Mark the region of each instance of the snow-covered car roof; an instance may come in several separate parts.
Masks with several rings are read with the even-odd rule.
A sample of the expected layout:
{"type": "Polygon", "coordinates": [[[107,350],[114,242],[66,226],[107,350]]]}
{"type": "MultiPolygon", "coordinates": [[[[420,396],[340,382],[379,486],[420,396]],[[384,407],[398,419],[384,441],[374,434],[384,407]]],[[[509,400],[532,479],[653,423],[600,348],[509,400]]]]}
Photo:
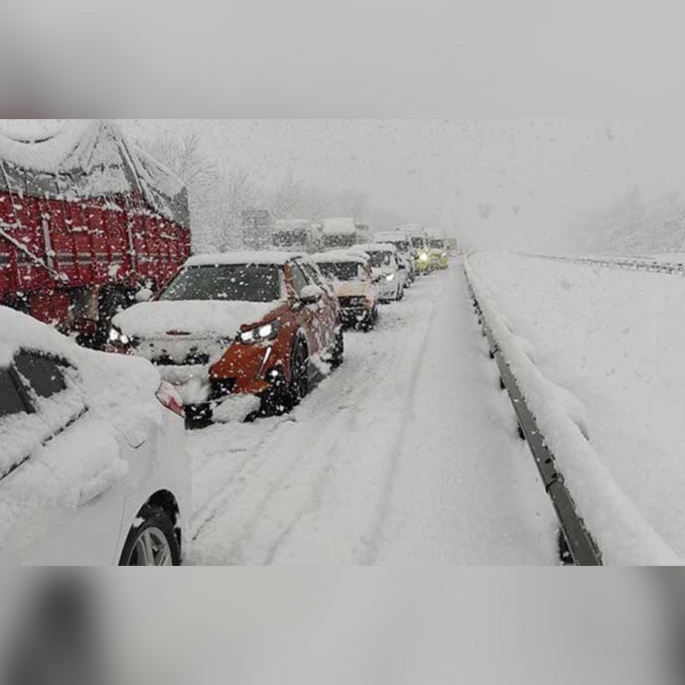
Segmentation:
{"type": "Polygon", "coordinates": [[[127,141],[117,125],[107,120],[72,120],[48,131],[44,127],[31,130],[9,130],[8,125],[0,126],[0,189],[21,195],[25,194],[49,198],[78,199],[104,197],[138,191],[155,210],[184,227],[189,228],[188,202],[186,188],[180,179],[146,153],[127,141]]]}
{"type": "Polygon", "coordinates": [[[357,225],[354,219],[350,217],[332,217],[324,220],[323,225],[323,234],[340,234],[342,233],[356,234],[357,230],[357,225]]]}
{"type": "Polygon", "coordinates": [[[369,259],[368,255],[361,251],[357,254],[352,253],[345,251],[330,251],[311,255],[312,260],[317,263],[357,263],[366,264],[369,259]]]}
{"type": "Polygon", "coordinates": [[[396,226],[396,230],[403,232],[413,237],[425,236],[426,232],[425,228],[420,224],[405,224],[405,225],[396,226]]]}
{"type": "Polygon", "coordinates": [[[352,246],[349,251],[375,252],[389,252],[394,254],[398,252],[396,246],[390,243],[366,243],[352,246]]]}
{"type": "Polygon", "coordinates": [[[401,231],[388,231],[386,232],[379,232],[374,235],[374,241],[377,243],[387,243],[394,244],[400,242],[405,242],[409,241],[410,237],[408,234],[401,231]]]}
{"type": "Polygon", "coordinates": [[[215,265],[234,265],[247,264],[270,265],[282,266],[292,259],[302,256],[297,253],[270,251],[243,251],[239,252],[218,253],[197,255],[187,260],[183,267],[189,267],[215,265]]]}
{"type": "Polygon", "coordinates": [[[309,229],[313,227],[313,225],[311,221],[304,219],[284,219],[282,220],[277,220],[274,225],[273,232],[293,232],[305,229],[309,229]]]}
{"type": "Polygon", "coordinates": [[[26,315],[0,305],[0,369],[11,365],[14,354],[20,349],[28,349],[63,358],[67,361],[71,361],[75,345],[50,327],[26,315]]]}

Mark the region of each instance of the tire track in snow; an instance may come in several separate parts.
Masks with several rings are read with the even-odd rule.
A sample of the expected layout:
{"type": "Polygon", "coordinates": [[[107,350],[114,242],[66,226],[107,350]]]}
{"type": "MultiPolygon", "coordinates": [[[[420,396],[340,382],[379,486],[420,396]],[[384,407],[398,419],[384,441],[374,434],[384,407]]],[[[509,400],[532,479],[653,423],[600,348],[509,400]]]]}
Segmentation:
{"type": "MultiPolygon", "coordinates": [[[[409,298],[403,319],[399,320],[396,311],[390,310],[380,320],[387,328],[379,326],[380,337],[373,333],[356,335],[357,356],[349,356],[346,364],[318,387],[293,415],[297,421],[286,430],[297,432],[292,438],[282,434],[269,434],[244,461],[243,480],[220,495],[212,517],[202,528],[203,536],[202,547],[208,557],[216,559],[218,553],[212,553],[209,547],[215,547],[225,563],[265,563],[275,559],[282,544],[293,532],[304,517],[317,511],[328,483],[336,475],[333,466],[350,432],[366,411],[364,401],[379,383],[379,379],[397,370],[398,356],[405,358],[406,336],[402,335],[402,328],[419,324],[416,314],[428,304],[434,309],[433,287],[414,303],[409,298]],[[391,349],[369,351],[379,343],[391,344],[391,349]],[[298,441],[298,453],[293,459],[293,440],[298,441]],[[288,449],[279,449],[278,442],[290,442],[288,449]],[[359,365],[352,369],[354,360],[359,365]],[[384,362],[379,372],[378,364],[384,362]]],[[[422,289],[418,287],[415,297],[419,297],[422,289]]],[[[427,327],[421,326],[422,338],[427,327]]]]}
{"type": "MultiPolygon", "coordinates": [[[[381,497],[375,523],[370,537],[367,552],[364,557],[363,565],[374,565],[377,559],[381,539],[385,522],[388,514],[399,461],[402,455],[407,428],[414,417],[414,402],[417,387],[425,361],[425,352],[428,346],[429,337],[438,309],[433,299],[431,313],[428,324],[425,328],[418,357],[418,363],[414,366],[411,379],[404,402],[401,418],[401,427],[391,448],[389,466],[385,481],[386,485],[381,492],[381,497]]],[[[436,299],[441,296],[445,287],[445,283],[436,295],[436,299]]]]}

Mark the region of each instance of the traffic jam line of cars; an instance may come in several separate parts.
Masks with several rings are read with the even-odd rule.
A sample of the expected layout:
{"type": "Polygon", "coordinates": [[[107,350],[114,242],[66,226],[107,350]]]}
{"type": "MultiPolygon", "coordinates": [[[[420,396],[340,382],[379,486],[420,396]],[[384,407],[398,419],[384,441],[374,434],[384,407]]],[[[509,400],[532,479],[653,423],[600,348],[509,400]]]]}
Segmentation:
{"type": "Polygon", "coordinates": [[[271,252],[191,256],[191,221],[187,189],[182,181],[133,143],[112,120],[73,120],[57,130],[0,134],[0,563],[176,565],[188,554],[187,523],[191,514],[189,464],[184,442],[186,423],[242,421],[285,412],[300,402],[317,379],[343,362],[343,326],[369,330],[377,323],[380,302],[399,300],[416,275],[438,267],[426,234],[418,225],[372,237],[368,226],[345,216],[318,221],[291,219],[277,221],[271,232],[271,252]]]}
{"type": "Polygon", "coordinates": [[[190,476],[184,444],[185,425],[251,420],[288,411],[300,402],[319,377],[342,365],[344,352],[343,327],[370,331],[378,321],[380,304],[400,300],[417,275],[448,265],[432,258],[430,247],[399,231],[376,235],[374,241],[312,254],[272,251],[201,255],[190,257],[162,291],[114,316],[104,353],[85,349],[47,326],[8,308],[0,308],[0,422],[4,448],[0,457],[0,560],[5,563],[178,565],[188,551],[187,523],[190,515],[190,476]]]}

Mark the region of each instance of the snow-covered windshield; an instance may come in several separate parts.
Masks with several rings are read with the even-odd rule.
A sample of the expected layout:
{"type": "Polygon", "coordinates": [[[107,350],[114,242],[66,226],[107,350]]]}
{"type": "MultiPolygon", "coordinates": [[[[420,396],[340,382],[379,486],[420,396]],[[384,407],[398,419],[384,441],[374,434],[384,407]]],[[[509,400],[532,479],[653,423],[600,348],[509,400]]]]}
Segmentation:
{"type": "Polygon", "coordinates": [[[307,240],[307,234],[305,230],[298,230],[296,231],[284,231],[273,233],[271,241],[273,246],[277,248],[289,248],[295,246],[301,246],[306,244],[307,240]]]}
{"type": "Polygon", "coordinates": [[[318,263],[319,269],[327,279],[334,281],[350,281],[363,279],[364,273],[363,267],[358,262],[330,262],[326,263],[318,263]]]}
{"type": "Polygon", "coordinates": [[[281,296],[280,268],[275,265],[256,265],[226,264],[224,265],[204,265],[187,268],[179,273],[158,299],[164,301],[203,300],[265,302],[277,301],[281,296]]]}
{"type": "Polygon", "coordinates": [[[353,233],[343,233],[339,234],[334,234],[324,235],[323,242],[325,248],[346,248],[351,247],[357,243],[357,236],[353,233]]]}

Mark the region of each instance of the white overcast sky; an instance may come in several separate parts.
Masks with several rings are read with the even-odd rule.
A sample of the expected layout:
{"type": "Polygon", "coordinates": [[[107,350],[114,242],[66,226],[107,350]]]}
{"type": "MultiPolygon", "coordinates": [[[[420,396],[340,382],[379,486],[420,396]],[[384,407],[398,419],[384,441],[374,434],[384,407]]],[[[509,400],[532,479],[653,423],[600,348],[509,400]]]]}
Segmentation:
{"type": "Polygon", "coordinates": [[[209,153],[221,164],[249,169],[258,183],[268,187],[289,172],[309,184],[326,188],[353,188],[368,193],[371,203],[394,211],[408,221],[426,221],[449,232],[456,231],[481,245],[548,249],[568,247],[582,210],[606,207],[629,188],[639,186],[650,196],[685,187],[685,133],[681,122],[673,119],[630,120],[626,119],[348,120],[208,120],[137,121],[126,124],[133,132],[161,131],[173,136],[192,131],[200,134],[209,153]],[[480,212],[491,204],[493,208],[486,220],[480,212]]]}

